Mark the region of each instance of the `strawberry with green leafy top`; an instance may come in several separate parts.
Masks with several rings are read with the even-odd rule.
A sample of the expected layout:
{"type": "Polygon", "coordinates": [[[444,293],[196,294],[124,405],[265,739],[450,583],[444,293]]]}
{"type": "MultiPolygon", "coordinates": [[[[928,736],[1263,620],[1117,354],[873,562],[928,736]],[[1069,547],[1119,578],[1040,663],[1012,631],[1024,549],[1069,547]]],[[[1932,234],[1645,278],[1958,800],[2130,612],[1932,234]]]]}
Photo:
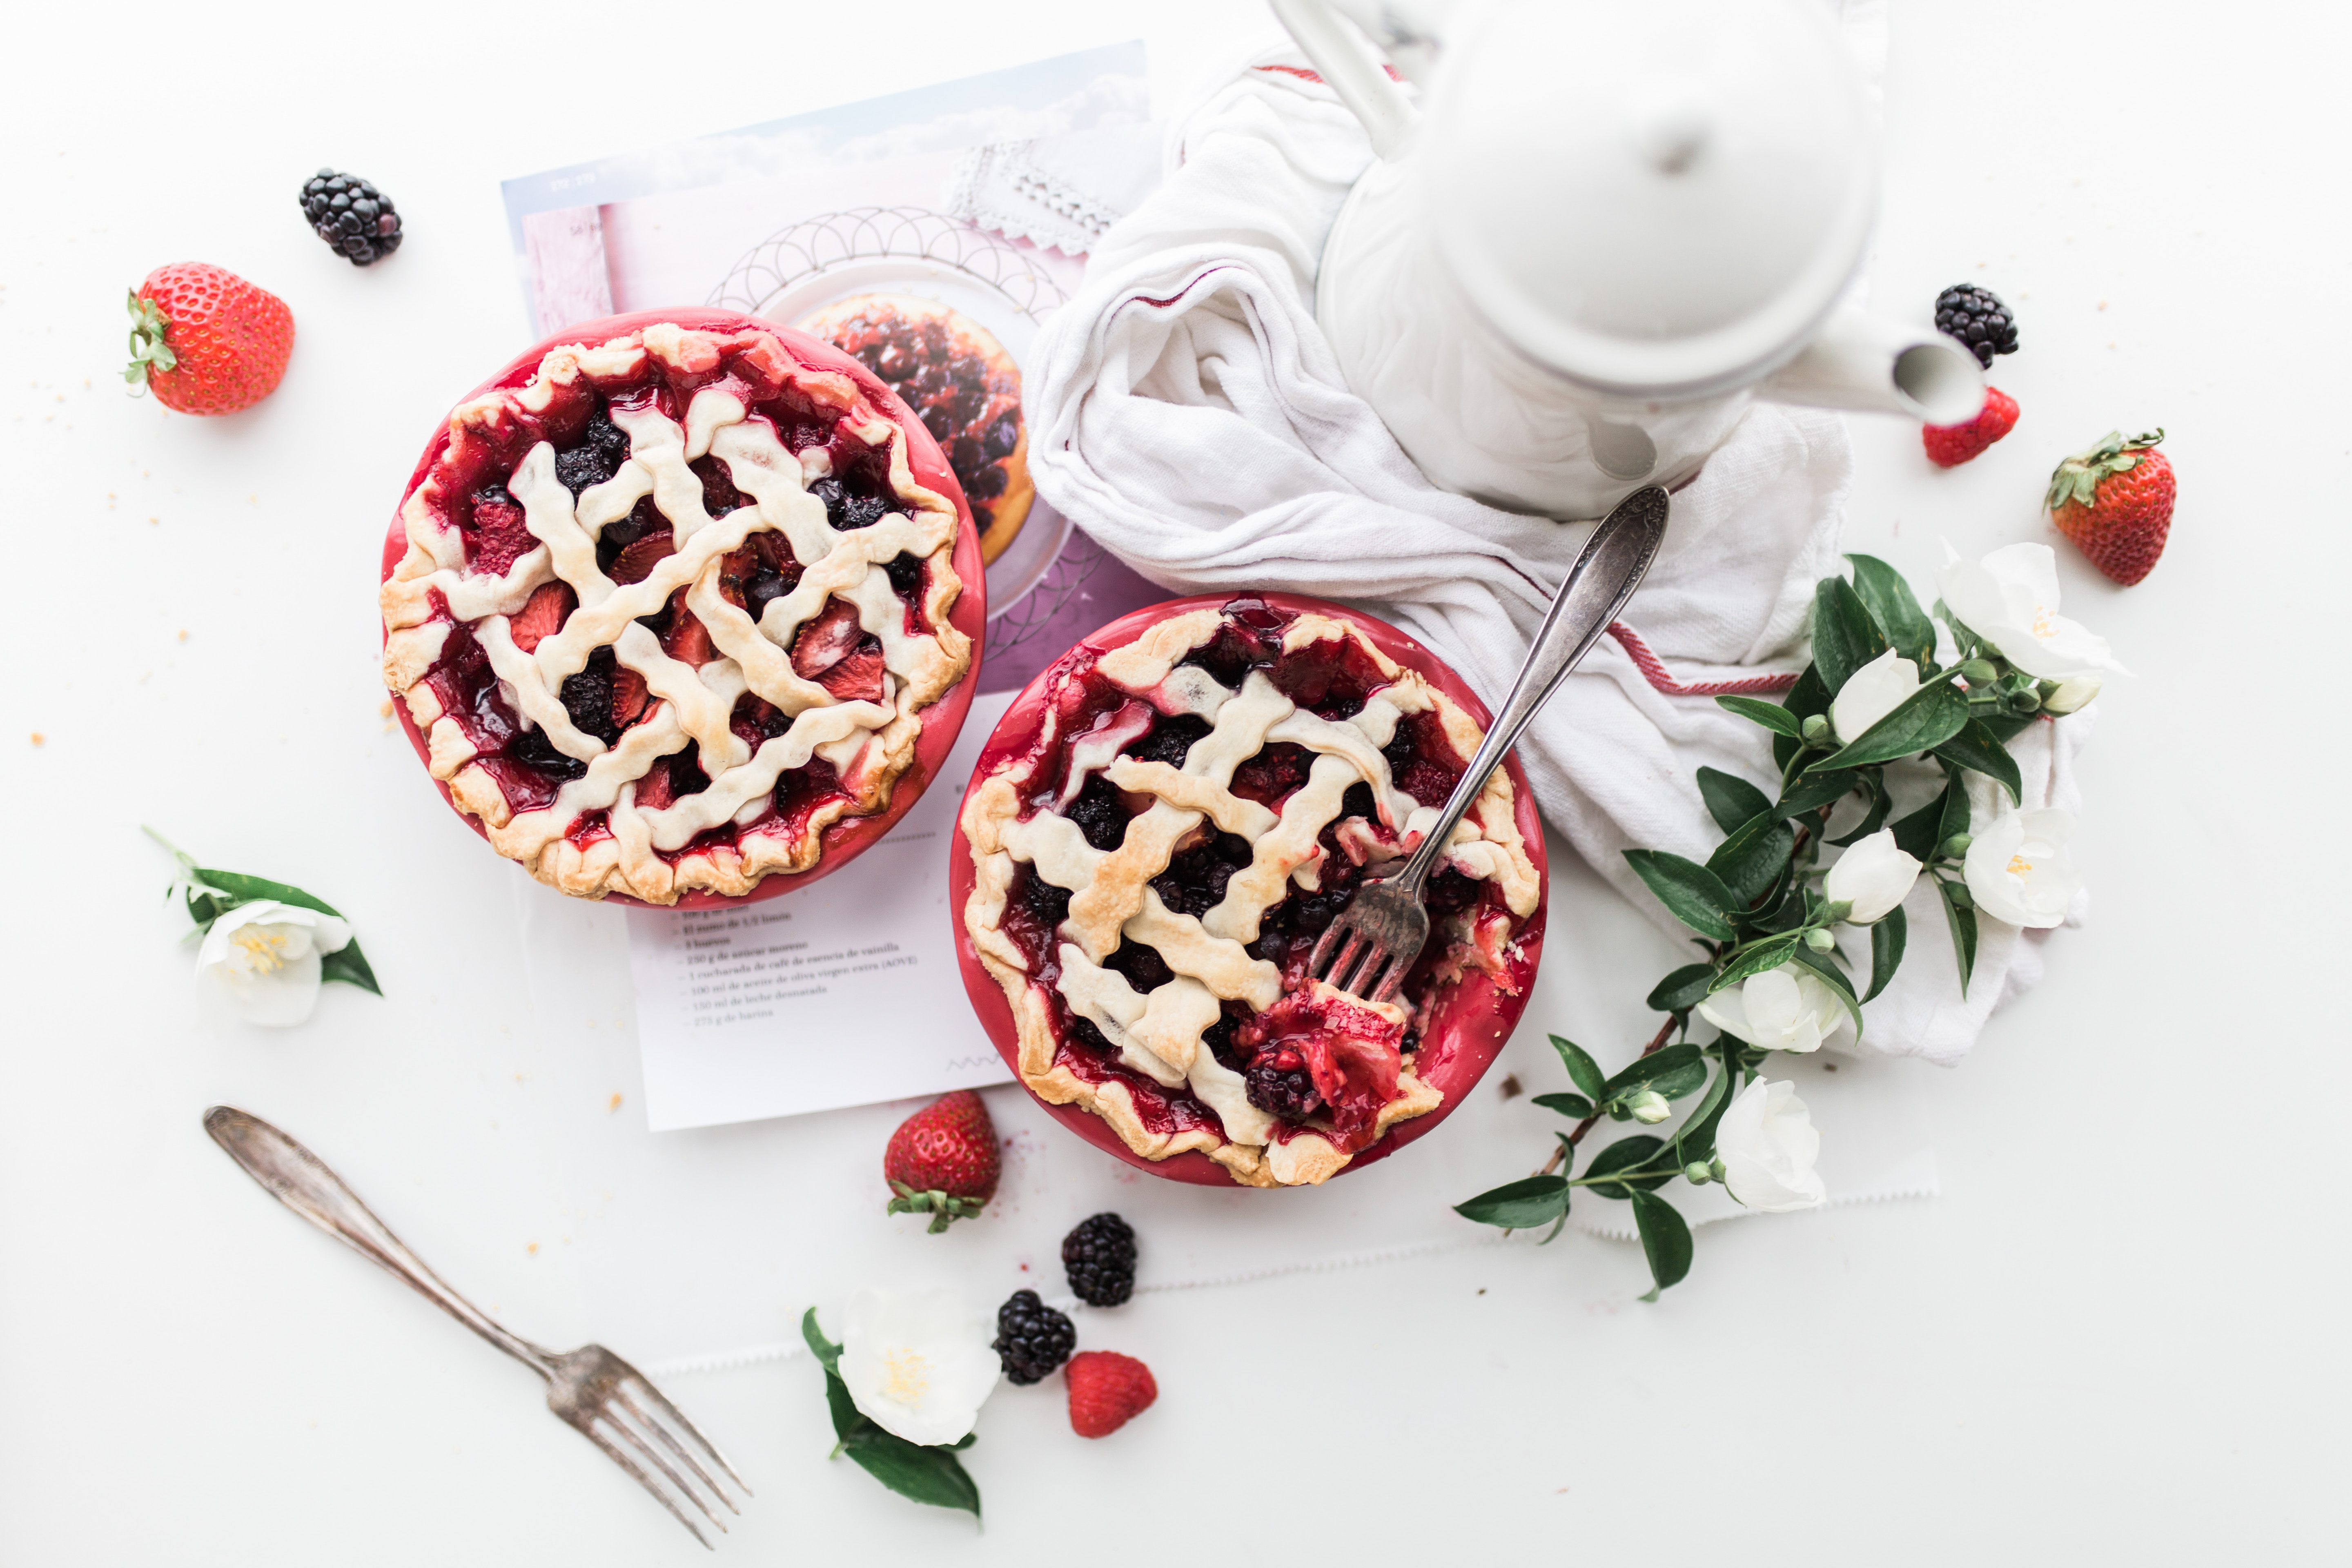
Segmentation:
{"type": "Polygon", "coordinates": [[[2160,555],[2167,542],[2176,498],[2176,479],[2168,457],[2154,449],[2165,433],[2160,429],[2127,439],[2113,430],[2090,449],[2065,459],[2053,472],[2045,500],[2052,521],[2105,576],[2124,586],[2144,580],[2160,555]]]}
{"type": "Polygon", "coordinates": [[[929,1213],[933,1217],[928,1230],[934,1234],[945,1230],[953,1220],[978,1216],[996,1189],[1001,1173],[1001,1158],[993,1127],[983,1101],[972,1090],[958,1090],[947,1095],[910,1117],[897,1129],[885,1150],[885,1177],[895,1194],[887,1205],[886,1213],[929,1213]]]}
{"type": "Polygon", "coordinates": [[[129,298],[131,360],[123,375],[132,385],[146,384],[165,406],[192,415],[226,415],[247,407],[273,393],[286,373],[294,334],[293,314],[284,301],[226,269],[205,263],[180,263],[159,268],[129,298]]]}

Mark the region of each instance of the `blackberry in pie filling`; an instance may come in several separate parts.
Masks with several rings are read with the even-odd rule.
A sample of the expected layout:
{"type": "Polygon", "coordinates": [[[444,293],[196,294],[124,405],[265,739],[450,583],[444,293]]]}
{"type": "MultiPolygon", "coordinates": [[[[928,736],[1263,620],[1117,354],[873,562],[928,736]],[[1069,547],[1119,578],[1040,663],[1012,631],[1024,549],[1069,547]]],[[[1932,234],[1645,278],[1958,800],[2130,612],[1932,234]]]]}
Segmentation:
{"type": "Polygon", "coordinates": [[[407,551],[383,587],[386,679],[431,742],[431,769],[500,850],[562,890],[593,898],[614,891],[665,904],[695,889],[740,895],[770,873],[808,869],[832,822],[883,809],[911,758],[921,710],[942,697],[970,667],[971,641],[947,618],[961,589],[950,560],[959,520],[953,503],[915,480],[902,430],[841,371],[801,358],[777,332],[747,323],[721,331],[656,324],[600,344],[556,347],[528,374],[458,407],[401,510],[407,551]]]}
{"type": "Polygon", "coordinates": [[[1474,972],[1512,991],[1524,983],[1511,944],[1539,900],[1539,882],[1517,828],[1509,776],[1497,771],[1454,837],[1432,887],[1433,938],[1408,974],[1400,1005],[1372,1005],[1307,978],[1307,954],[1360,884],[1402,864],[1480,740],[1470,718],[1422,676],[1388,659],[1351,623],[1244,599],[1173,616],[1114,649],[1081,646],[1045,676],[1042,729],[995,763],[969,796],[961,824],[974,860],[974,887],[962,918],[983,963],[1013,1004],[1023,1080],[1047,1101],[1079,1104],[1104,1118],[1134,1152],[1154,1159],[1198,1149],[1250,1185],[1319,1182],[1442,1098],[1419,1073],[1430,1013],[1474,972]]]}

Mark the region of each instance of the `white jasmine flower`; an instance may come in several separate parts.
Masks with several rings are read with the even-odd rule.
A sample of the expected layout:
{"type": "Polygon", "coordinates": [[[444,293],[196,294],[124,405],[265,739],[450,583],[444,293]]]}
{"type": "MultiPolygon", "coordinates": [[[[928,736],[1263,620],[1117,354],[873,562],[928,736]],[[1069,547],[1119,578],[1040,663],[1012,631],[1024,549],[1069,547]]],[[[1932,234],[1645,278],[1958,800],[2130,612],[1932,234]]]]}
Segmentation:
{"type": "Polygon", "coordinates": [[[2073,816],[2062,809],[2046,809],[2029,812],[2008,811],[1989,828],[1974,836],[1962,863],[1966,882],[1979,910],[2011,924],[2032,929],[2059,926],[2083,882],[2064,847],[2076,827],[2073,816]]]}
{"type": "Polygon", "coordinates": [[[1846,920],[1854,924],[1871,924],[1882,919],[1905,900],[1921,869],[1921,862],[1897,847],[1892,829],[1884,829],[1853,843],[1827,872],[1824,886],[1826,898],[1832,902],[1845,901],[1853,905],[1846,920]]]}
{"type": "Polygon", "coordinates": [[[1825,982],[1800,964],[1790,963],[1749,977],[1738,986],[1716,993],[1696,1005],[1700,1016],[1724,1031],[1762,1048],[1803,1053],[1814,1051],[1847,1020],[1843,1002],[1825,982]]]}
{"type": "Polygon", "coordinates": [[[972,1430],[980,1409],[1001,1376],[1001,1359],[992,1346],[994,1325],[973,1313],[950,1290],[934,1289],[900,1294],[868,1287],[854,1294],[847,1304],[837,1372],[857,1409],[883,1428],[911,1443],[931,1447],[958,1441],[972,1430]]]}
{"type": "Polygon", "coordinates": [[[1744,1206],[1761,1212],[1789,1212],[1815,1206],[1825,1201],[1825,1188],[1814,1168],[1821,1140],[1790,1082],[1752,1081],[1725,1110],[1717,1131],[1717,1157],[1724,1167],[1723,1184],[1744,1206]]]}
{"type": "Polygon", "coordinates": [[[2046,544],[2019,543],[1993,551],[1974,566],[1964,563],[1946,542],[1947,562],[1937,574],[1938,590],[1948,609],[1969,627],[1992,645],[2012,666],[2038,678],[2063,681],[2100,671],[2127,673],[2115,658],[2105,639],[2057,613],[2060,596],[2054,553],[2046,544]]]}
{"type": "Polygon", "coordinates": [[[2095,676],[2076,676],[2060,682],[2056,689],[2042,701],[2042,710],[2054,716],[2063,716],[2076,712],[2096,698],[2102,688],[2102,681],[2095,676]]]}
{"type": "Polygon", "coordinates": [[[1838,741],[1850,744],[1919,689],[1920,673],[1917,665],[1891,648],[1853,673],[1832,700],[1830,716],[1838,741]]]}
{"type": "Polygon", "coordinates": [[[266,899],[241,905],[220,916],[208,929],[197,955],[199,978],[248,1023],[277,1027],[297,1026],[311,1016],[321,984],[321,955],[341,950],[352,940],[349,924],[337,917],[266,899]]]}

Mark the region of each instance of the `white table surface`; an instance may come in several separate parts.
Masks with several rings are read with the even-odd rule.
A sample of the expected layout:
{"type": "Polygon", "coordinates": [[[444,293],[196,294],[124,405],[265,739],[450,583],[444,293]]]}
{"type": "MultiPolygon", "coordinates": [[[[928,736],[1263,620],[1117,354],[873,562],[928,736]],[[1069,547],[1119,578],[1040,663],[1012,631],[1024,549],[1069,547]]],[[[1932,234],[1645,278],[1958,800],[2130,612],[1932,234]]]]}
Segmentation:
{"type": "MultiPolygon", "coordinates": [[[[818,1191],[766,1191],[753,1177],[791,1121],[655,1138],[608,1101],[634,1070],[626,1027],[533,1028],[508,871],[455,824],[380,716],[372,593],[386,511],[437,411],[526,341],[496,184],[499,177],[1140,34],[1160,93],[1179,94],[1267,26],[1256,0],[789,6],[731,14],[601,5],[231,11],[77,5],[19,15],[0,110],[0,445],[11,479],[0,742],[6,750],[6,1130],[0,1136],[0,1561],[26,1564],[686,1563],[703,1554],[608,1463],[539,1410],[533,1381],[265,1199],[201,1135],[202,1108],[229,1100],[278,1120],[326,1153],[446,1276],[550,1343],[621,1338],[562,1256],[618,1198],[582,1187],[599,1158],[694,1184],[707,1242],[647,1256],[653,1296],[696,1297],[698,1255],[757,1247],[791,1279],[773,1319],[859,1284],[791,1247],[796,1210],[870,1202],[861,1169],[818,1191]],[[274,1035],[201,1020],[145,820],[220,865],[284,877],[353,911],[390,999],[331,988],[310,1028],[274,1035]],[[121,290],[165,260],[224,263],[289,299],[301,336],[284,387],[247,416],[200,422],[123,396],[121,290]],[[363,172],[395,195],[412,237],[393,264],[360,273],[329,257],[293,211],[299,181],[322,162],[363,172]]],[[[1001,1392],[971,1457],[989,1524],[907,1504],[837,1463],[806,1359],[668,1379],[761,1489],[727,1552],[738,1561],[1159,1561],[1224,1552],[1383,1561],[1470,1542],[1475,1559],[1984,1563],[2342,1559],[2345,1028],[2339,1012],[2341,699],[2347,516],[2344,8],[1895,3],[1879,300],[1918,309],[1955,278],[1983,279],[2017,307],[2027,347],[1995,376],[2025,407],[2020,430],[1969,468],[1932,472],[1910,428],[1860,421],[1848,541],[1926,578],[1942,534],[1971,552],[2047,535],[2035,504],[2049,465],[2111,426],[2166,426],[2183,494],[2172,544],[2145,585],[2116,591],[2061,545],[2068,611],[2107,634],[2141,679],[2113,692],[2084,767],[2092,927],[2057,936],[2043,988],[2005,1013],[1927,1100],[1942,1197],[1706,1228],[1690,1281],[1647,1306],[1637,1250],[1582,1236],[1137,1301],[1117,1332],[1160,1372],[1160,1406],[1108,1442],[1076,1442],[1050,1394],[1001,1392]]],[[[877,1149],[887,1117],[850,1111],[832,1137],[877,1149]]],[[[984,1225],[938,1245],[990,1264],[984,1225]]]]}

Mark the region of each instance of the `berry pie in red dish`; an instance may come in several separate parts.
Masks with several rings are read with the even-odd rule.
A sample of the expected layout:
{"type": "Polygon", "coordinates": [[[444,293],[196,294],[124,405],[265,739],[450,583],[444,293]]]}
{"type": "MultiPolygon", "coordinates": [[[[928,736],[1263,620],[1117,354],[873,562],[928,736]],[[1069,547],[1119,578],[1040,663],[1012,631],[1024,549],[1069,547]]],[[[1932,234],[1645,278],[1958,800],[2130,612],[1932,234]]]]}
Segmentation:
{"type": "Polygon", "coordinates": [[[434,778],[496,849],[566,894],[690,907],[771,895],[836,868],[901,816],[944,758],[967,708],[984,607],[977,536],[946,459],[916,416],[859,363],[802,333],[725,311],[687,309],[587,322],[529,352],[455,409],[425,451],[385,542],[383,677],[434,778]]]}
{"type": "Polygon", "coordinates": [[[1540,822],[1516,760],[1491,776],[1428,887],[1433,932],[1394,1005],[1369,1004],[1305,976],[1307,953],[1360,883],[1402,863],[1452,789],[1484,736],[1486,712],[1463,682],[1419,644],[1375,619],[1313,598],[1270,595],[1176,600],[1118,620],[1060,658],[1020,695],[989,740],[961,807],[950,881],[968,993],[1003,1054],[1060,1121],[1131,1163],[1179,1180],[1264,1186],[1317,1184],[1425,1133],[1476,1083],[1517,1021],[1540,954],[1547,884],[1540,822]]]}

